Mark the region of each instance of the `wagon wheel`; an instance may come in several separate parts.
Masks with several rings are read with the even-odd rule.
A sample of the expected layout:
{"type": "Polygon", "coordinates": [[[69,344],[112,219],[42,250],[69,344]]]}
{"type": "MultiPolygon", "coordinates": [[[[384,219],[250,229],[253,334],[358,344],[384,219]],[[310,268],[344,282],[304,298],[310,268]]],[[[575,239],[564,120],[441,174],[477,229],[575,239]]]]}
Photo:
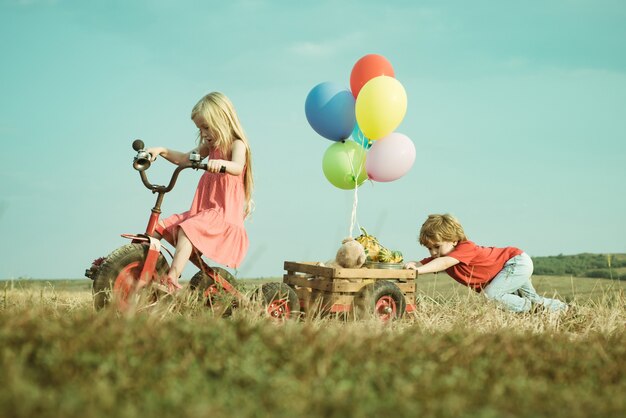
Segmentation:
{"type": "Polygon", "coordinates": [[[363,288],[360,293],[360,298],[358,306],[359,310],[365,315],[373,315],[384,322],[401,318],[405,312],[406,306],[406,302],[402,292],[395,283],[384,280],[380,280],[363,288]]]}
{"type": "MultiPolygon", "coordinates": [[[[97,310],[104,308],[114,299],[117,303],[119,308],[123,310],[127,308],[130,300],[135,291],[143,265],[149,249],[148,245],[137,243],[133,243],[122,246],[108,255],[93,276],[93,284],[94,306],[97,310]]],[[[157,259],[156,272],[158,276],[163,276],[167,273],[169,266],[161,253],[157,259]]]]}
{"type": "MultiPolygon", "coordinates": [[[[224,315],[229,315],[237,304],[237,300],[231,295],[218,283],[208,274],[202,271],[198,271],[190,280],[189,287],[192,292],[196,292],[199,300],[203,301],[205,305],[215,310],[222,311],[224,315]]],[[[231,285],[235,286],[236,280],[234,276],[224,268],[218,267],[209,267],[214,274],[217,274],[231,285]]]]}
{"type": "Polygon", "coordinates": [[[298,297],[294,289],[284,283],[277,283],[267,283],[262,285],[260,290],[264,308],[264,312],[273,319],[284,320],[294,319],[299,317],[300,309],[300,305],[298,297]]]}

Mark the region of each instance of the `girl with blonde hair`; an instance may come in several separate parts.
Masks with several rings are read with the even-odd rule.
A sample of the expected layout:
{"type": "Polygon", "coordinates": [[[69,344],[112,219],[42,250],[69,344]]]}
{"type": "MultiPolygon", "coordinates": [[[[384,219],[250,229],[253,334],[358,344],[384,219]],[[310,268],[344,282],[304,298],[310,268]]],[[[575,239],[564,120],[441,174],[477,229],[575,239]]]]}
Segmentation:
{"type": "Polygon", "coordinates": [[[250,147],[234,107],[229,99],[223,93],[213,92],[203,97],[192,109],[191,118],[199,130],[197,147],[186,153],[162,147],[147,148],[153,161],[159,156],[178,166],[190,165],[190,154],[197,151],[201,158],[208,157],[207,170],[200,179],[190,209],[184,213],[172,215],[161,222],[157,229],[160,235],[176,245],[176,249],[172,263],[167,275],[168,289],[173,292],[181,288],[178,280],[194,249],[216,262],[231,267],[238,267],[246,255],[249,244],[247,233],[244,226],[244,219],[251,213],[253,204],[251,196],[254,184],[251,163],[250,147]]]}

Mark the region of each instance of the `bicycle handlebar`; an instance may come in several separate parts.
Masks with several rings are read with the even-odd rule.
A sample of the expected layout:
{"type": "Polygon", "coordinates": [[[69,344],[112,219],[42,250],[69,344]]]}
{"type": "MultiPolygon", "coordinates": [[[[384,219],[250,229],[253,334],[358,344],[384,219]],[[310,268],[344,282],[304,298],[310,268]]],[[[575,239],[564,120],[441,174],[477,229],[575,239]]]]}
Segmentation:
{"type": "Polygon", "coordinates": [[[172,190],[181,171],[187,168],[192,168],[196,170],[207,170],[207,163],[200,163],[198,159],[191,160],[190,165],[183,166],[179,166],[175,169],[168,186],[154,185],[149,182],[145,171],[150,167],[151,155],[144,150],[144,142],[138,139],[132,143],[133,149],[138,152],[137,156],[133,159],[133,168],[140,172],[140,176],[143,183],[146,187],[154,193],[166,193],[172,190]]]}

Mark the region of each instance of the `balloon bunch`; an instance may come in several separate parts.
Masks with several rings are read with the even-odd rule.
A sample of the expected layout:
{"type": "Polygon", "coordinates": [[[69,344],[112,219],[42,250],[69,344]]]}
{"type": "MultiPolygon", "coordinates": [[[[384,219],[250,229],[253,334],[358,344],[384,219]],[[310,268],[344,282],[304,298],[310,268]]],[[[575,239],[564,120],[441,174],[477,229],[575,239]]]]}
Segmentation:
{"type": "Polygon", "coordinates": [[[395,180],[405,175],[413,165],[416,154],[412,141],[405,135],[393,131],[401,124],[406,113],[407,103],[406,93],[401,83],[395,79],[392,65],[382,55],[368,54],[358,60],[352,70],[350,78],[350,91],[337,83],[325,82],[316,85],[306,97],[305,111],[308,122],[319,135],[335,142],[325,152],[322,165],[324,175],[330,183],[341,189],[353,189],[359,186],[367,179],[380,182],[387,182],[395,180]]]}

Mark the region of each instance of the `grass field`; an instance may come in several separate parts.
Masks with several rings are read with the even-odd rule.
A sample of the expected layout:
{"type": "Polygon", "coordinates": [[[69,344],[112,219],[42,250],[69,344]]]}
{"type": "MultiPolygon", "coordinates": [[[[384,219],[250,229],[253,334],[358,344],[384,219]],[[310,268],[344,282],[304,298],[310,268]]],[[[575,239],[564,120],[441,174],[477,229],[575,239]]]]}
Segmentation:
{"type": "MultiPolygon", "coordinates": [[[[419,278],[417,313],[386,325],[373,320],[345,321],[329,318],[309,318],[298,322],[276,323],[262,316],[257,305],[239,309],[225,319],[183,295],[124,315],[111,310],[93,312],[89,280],[43,281],[30,280],[0,281],[0,416],[31,417],[135,417],[142,416],[295,417],[304,416],[349,417],[380,416],[505,417],[621,417],[626,415],[626,281],[539,276],[533,278],[537,291],[572,302],[573,308],[564,315],[506,313],[442,274],[419,278]]],[[[260,282],[247,279],[244,287],[251,290],[260,282]]]]}

